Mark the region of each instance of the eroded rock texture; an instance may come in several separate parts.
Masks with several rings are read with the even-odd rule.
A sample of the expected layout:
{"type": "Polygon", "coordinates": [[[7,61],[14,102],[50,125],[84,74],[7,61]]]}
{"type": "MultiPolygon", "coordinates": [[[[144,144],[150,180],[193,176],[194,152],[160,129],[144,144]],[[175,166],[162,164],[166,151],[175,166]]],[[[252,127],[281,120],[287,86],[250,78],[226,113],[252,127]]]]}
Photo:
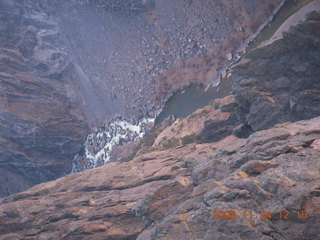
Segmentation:
{"type": "Polygon", "coordinates": [[[314,117],[320,114],[319,102],[320,98],[320,21],[320,16],[318,12],[314,12],[309,14],[306,21],[291,28],[289,32],[284,33],[282,38],[272,43],[265,46],[263,45],[249,52],[232,70],[233,92],[239,105],[237,113],[238,118],[245,124],[250,126],[254,130],[258,130],[265,129],[279,122],[295,121],[314,117]]]}
{"type": "Polygon", "coordinates": [[[140,154],[130,162],[114,163],[95,169],[69,175],[58,180],[38,185],[27,191],[1,200],[0,211],[0,239],[144,239],[266,239],[316,239],[320,237],[318,232],[320,203],[319,190],[320,176],[319,172],[320,150],[320,117],[309,120],[278,125],[274,128],[254,133],[247,139],[240,139],[230,136],[214,143],[190,144],[168,149],[152,148],[140,154]],[[236,210],[241,219],[212,219],[212,210],[236,210]],[[280,219],[278,211],[290,210],[289,220],[280,219]],[[270,211],[272,217],[261,220],[255,216],[260,216],[260,211],[270,211]],[[252,211],[254,218],[244,220],[242,214],[245,210],[252,211]],[[307,219],[298,219],[296,211],[307,211],[308,215],[307,219]]]}
{"type": "MultiPolygon", "coordinates": [[[[141,240],[188,239],[192,240],[231,239],[261,239],[265,240],[300,239],[310,240],[319,239],[320,209],[320,126],[319,107],[319,65],[317,55],[319,51],[319,14],[313,13],[307,21],[296,26],[280,40],[252,51],[232,70],[235,95],[216,100],[184,119],[169,119],[146,137],[131,161],[114,162],[96,169],[68,175],[60,179],[35,186],[27,191],[10,196],[0,200],[0,239],[12,240],[21,239],[107,239],[122,240],[137,239],[141,240]],[[213,219],[214,211],[234,210],[238,216],[233,219],[213,219]],[[288,219],[280,218],[279,211],[289,211],[288,219]],[[261,211],[271,216],[261,220],[261,211]],[[244,218],[243,211],[251,211],[252,220],[249,213],[244,218]],[[303,218],[297,212],[307,211],[303,218]],[[310,118],[292,123],[287,122],[310,118]]],[[[29,126],[37,125],[31,120],[16,119],[19,128],[5,120],[15,118],[13,113],[7,113],[2,120],[8,127],[7,132],[13,131],[36,137],[29,126]]],[[[30,97],[31,93],[26,94],[25,90],[19,95],[30,97]]],[[[30,148],[37,146],[37,142],[31,141],[30,148]]],[[[18,75],[18,69],[11,72],[18,75]]]]}
{"type": "Polygon", "coordinates": [[[79,101],[74,86],[76,80],[72,74],[73,68],[60,40],[57,26],[52,18],[39,10],[36,5],[30,5],[30,1],[24,1],[21,5],[12,1],[1,1],[0,6],[0,40],[0,170],[0,197],[21,191],[38,183],[54,179],[70,172],[72,156],[77,153],[88,130],[84,115],[79,106],[79,101]]]}

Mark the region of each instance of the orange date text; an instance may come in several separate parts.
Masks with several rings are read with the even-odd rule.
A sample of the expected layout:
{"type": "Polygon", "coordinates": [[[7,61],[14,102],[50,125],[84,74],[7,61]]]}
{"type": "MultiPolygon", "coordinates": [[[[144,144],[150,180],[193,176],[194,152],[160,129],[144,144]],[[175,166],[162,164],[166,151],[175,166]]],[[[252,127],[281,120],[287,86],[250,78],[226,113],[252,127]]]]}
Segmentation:
{"type": "Polygon", "coordinates": [[[270,212],[272,211],[264,211],[256,212],[248,210],[237,211],[235,210],[224,210],[220,211],[214,210],[216,211],[212,211],[212,219],[230,219],[228,220],[235,219],[251,220],[258,219],[264,220],[269,219],[281,219],[286,220],[294,218],[295,219],[302,219],[304,220],[308,218],[308,216],[307,211],[303,210],[299,211],[292,211],[284,210],[272,213],[270,212]]]}

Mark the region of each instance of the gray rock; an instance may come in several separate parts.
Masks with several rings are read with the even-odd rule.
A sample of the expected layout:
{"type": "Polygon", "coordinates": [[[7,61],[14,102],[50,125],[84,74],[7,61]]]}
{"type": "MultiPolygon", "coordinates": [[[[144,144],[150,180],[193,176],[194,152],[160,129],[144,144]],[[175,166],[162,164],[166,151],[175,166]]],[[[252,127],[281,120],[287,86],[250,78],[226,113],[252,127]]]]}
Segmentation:
{"type": "Polygon", "coordinates": [[[232,73],[233,90],[239,107],[237,113],[238,119],[246,125],[249,125],[254,131],[268,128],[278,123],[311,118],[320,115],[320,93],[320,83],[319,78],[320,70],[317,57],[320,53],[320,48],[314,46],[320,46],[319,36],[312,29],[319,29],[320,22],[317,17],[313,17],[317,20],[311,20],[301,23],[294,27],[281,39],[263,47],[259,47],[247,53],[241,61],[231,69],[232,73]]]}

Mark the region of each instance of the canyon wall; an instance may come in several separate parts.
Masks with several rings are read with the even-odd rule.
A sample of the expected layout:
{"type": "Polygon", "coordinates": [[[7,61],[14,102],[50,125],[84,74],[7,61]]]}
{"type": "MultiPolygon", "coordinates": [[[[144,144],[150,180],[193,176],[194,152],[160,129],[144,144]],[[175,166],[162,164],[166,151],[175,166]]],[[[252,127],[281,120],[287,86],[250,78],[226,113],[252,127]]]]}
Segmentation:
{"type": "MultiPolygon", "coordinates": [[[[177,88],[194,81],[211,82],[214,68],[205,56],[208,52],[221,47],[228,38],[237,37],[238,42],[242,41],[268,17],[282,1],[256,1],[252,2],[242,1],[241,8],[237,5],[238,1],[148,1],[132,0],[128,1],[50,0],[39,1],[35,0],[2,0],[0,4],[0,158],[0,197],[24,190],[36,184],[60,177],[70,172],[73,157],[78,153],[88,134],[92,132],[94,127],[104,127],[110,120],[120,115],[132,123],[147,114],[153,117],[160,111],[166,98],[177,88]],[[186,71],[174,64],[180,59],[189,59],[191,68],[186,71]],[[161,78],[163,70],[170,73],[170,68],[178,71],[174,78],[161,78]],[[233,26],[232,9],[236,9],[238,22],[241,26],[233,26]],[[201,73],[195,78],[193,74],[197,72],[201,73]]],[[[227,61],[224,54],[231,52],[233,47],[232,43],[221,55],[221,62],[227,61]]],[[[211,51],[210,59],[214,59],[211,51]]]]}
{"type": "Polygon", "coordinates": [[[78,103],[80,99],[74,86],[77,80],[74,74],[74,68],[59,36],[59,31],[55,20],[37,8],[40,4],[32,4],[36,2],[24,1],[20,3],[13,1],[1,1],[0,8],[1,13],[0,70],[0,180],[0,193],[1,197],[24,190],[38,183],[54,179],[70,172],[71,168],[71,160],[78,151],[81,143],[88,131],[88,125],[83,112],[78,103]]]}
{"type": "Polygon", "coordinates": [[[213,101],[207,106],[182,119],[169,119],[155,128],[144,138],[142,146],[132,158],[108,164],[99,168],[72,174],[56,180],[38,185],[26,191],[0,200],[0,239],[99,239],[122,240],[188,239],[192,240],[231,239],[257,239],[268,240],[303,239],[308,240],[319,239],[320,207],[320,119],[318,111],[320,104],[318,96],[320,89],[319,83],[320,13],[312,12],[305,21],[292,28],[279,40],[252,50],[232,69],[233,95],[213,101]]]}

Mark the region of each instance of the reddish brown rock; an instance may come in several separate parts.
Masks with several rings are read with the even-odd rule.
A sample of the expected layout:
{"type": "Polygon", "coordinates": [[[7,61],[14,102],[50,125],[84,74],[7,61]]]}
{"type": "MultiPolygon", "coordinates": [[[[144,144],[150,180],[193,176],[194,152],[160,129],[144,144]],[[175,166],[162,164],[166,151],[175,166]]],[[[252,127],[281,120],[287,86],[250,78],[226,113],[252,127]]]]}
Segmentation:
{"type": "MultiPolygon", "coordinates": [[[[0,239],[108,239],[112,240],[179,239],[205,240],[218,239],[303,239],[308,240],[319,239],[320,207],[320,153],[319,149],[320,129],[320,117],[314,117],[318,111],[319,102],[316,93],[318,89],[318,81],[311,86],[298,85],[294,95],[295,100],[300,99],[299,103],[291,105],[287,95],[273,92],[257,78],[246,77],[254,73],[262,76],[270,71],[260,56],[267,48],[257,49],[251,52],[251,60],[245,60],[236,67],[236,98],[231,96],[217,100],[185,119],[179,119],[157,130],[142,143],[142,149],[136,153],[132,161],[124,162],[113,162],[105,166],[79,173],[71,174],[57,180],[38,185],[24,192],[16,194],[0,200],[0,239]],[[311,119],[292,123],[283,123],[296,118],[277,118],[284,113],[267,118],[270,109],[283,103],[280,99],[285,99],[287,113],[303,114],[303,118],[311,119]],[[269,129],[253,132],[250,126],[255,130],[259,129],[258,125],[264,120],[269,129]],[[232,215],[227,213],[216,216],[213,211],[234,211],[232,215]],[[254,84],[262,89],[242,88],[247,84],[254,84]],[[248,138],[238,138],[231,133],[240,133],[248,138]],[[304,115],[309,108],[311,114],[304,115]],[[307,87],[300,94],[298,90],[307,87]],[[244,78],[238,79],[240,72],[244,78]],[[253,58],[259,59],[255,64],[253,58]],[[261,109],[256,106],[266,106],[261,109]],[[240,122],[245,124],[239,127],[240,122]],[[306,108],[301,107],[306,103],[306,108]]],[[[31,130],[35,120],[25,113],[27,106],[18,101],[12,111],[18,109],[27,120],[15,118],[13,114],[4,114],[2,121],[6,135],[0,141],[11,141],[8,148],[2,147],[2,152],[11,154],[20,147],[20,141],[24,141],[31,149],[40,145],[33,157],[38,156],[38,162],[43,161],[41,150],[46,140],[54,143],[52,149],[56,152],[66,154],[62,145],[55,148],[56,139],[64,140],[66,135],[73,136],[85,130],[81,116],[75,113],[76,122],[68,121],[58,124],[55,116],[61,117],[73,113],[70,109],[60,112],[63,98],[68,107],[68,100],[57,94],[52,94],[44,88],[44,107],[48,112],[48,119],[40,115],[37,109],[33,109],[37,118],[42,117],[39,125],[46,123],[55,130],[60,124],[63,128],[59,136],[53,130],[41,137],[31,130]],[[78,123],[76,133],[68,131],[71,123],[78,123]],[[18,133],[14,141],[9,136],[13,133],[18,133]],[[12,124],[14,118],[16,125],[12,124]]],[[[301,48],[310,50],[310,45],[318,46],[317,37],[306,39],[309,35],[299,34],[304,26],[310,35],[313,30],[318,31],[318,21],[316,12],[309,20],[291,31],[294,39],[302,37],[307,45],[287,46],[294,50],[293,62],[300,58],[301,48]]],[[[312,54],[314,62],[307,62],[311,70],[306,73],[312,81],[318,72],[315,63],[318,59],[314,57],[318,52],[316,47],[312,54]]],[[[33,53],[33,49],[26,49],[23,43],[20,50],[25,56],[33,53]]],[[[285,52],[284,60],[288,60],[287,48],[280,44],[276,50],[285,52]]],[[[33,92],[25,88],[21,96],[33,97],[33,92]]],[[[63,85],[55,84],[50,89],[64,90],[63,85]]],[[[6,82],[7,91],[12,90],[11,85],[6,82]]],[[[11,74],[19,76],[19,68],[11,74]]],[[[278,81],[282,84],[288,82],[282,78],[278,81]]],[[[19,166],[20,154],[15,166],[19,166]]],[[[277,71],[285,69],[282,64],[277,71]]],[[[47,80],[44,75],[40,81],[47,80]]],[[[73,145],[69,149],[75,149],[73,145]]]]}
{"type": "Polygon", "coordinates": [[[320,221],[318,213],[320,209],[319,189],[320,183],[319,167],[320,151],[313,146],[320,138],[320,117],[309,120],[279,125],[272,129],[254,133],[247,139],[228,137],[215,143],[189,144],[167,150],[152,148],[146,153],[139,154],[130,162],[114,162],[99,168],[69,175],[60,179],[38,185],[25,192],[14,195],[1,200],[0,215],[0,239],[158,239],[210,239],[214,236],[223,239],[231,238],[262,239],[288,239],[283,236],[291,236],[297,239],[317,239],[318,235],[317,227],[320,221]],[[235,210],[241,219],[212,219],[212,210],[235,210]],[[253,216],[261,217],[260,211],[270,211],[272,218],[262,220],[258,218],[243,220],[243,211],[252,211],[253,216]],[[290,220],[280,219],[279,211],[290,210],[290,220]],[[307,211],[308,215],[307,219],[298,219],[297,211],[307,211]]]}

